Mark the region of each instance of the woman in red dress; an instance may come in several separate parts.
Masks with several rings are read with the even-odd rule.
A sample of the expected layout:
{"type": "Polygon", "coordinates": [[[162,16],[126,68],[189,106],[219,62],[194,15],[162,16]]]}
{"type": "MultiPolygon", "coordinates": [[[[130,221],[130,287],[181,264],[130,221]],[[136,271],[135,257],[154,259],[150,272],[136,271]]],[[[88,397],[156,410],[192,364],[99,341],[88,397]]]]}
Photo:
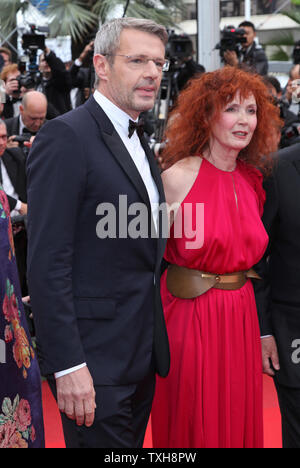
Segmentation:
{"type": "Polygon", "coordinates": [[[269,241],[261,220],[264,198],[262,183],[262,172],[267,170],[268,154],[275,149],[276,133],[280,127],[279,116],[260,77],[232,67],[227,67],[194,80],[181,94],[166,134],[168,143],[163,158],[170,167],[162,175],[168,204],[172,206],[170,220],[171,228],[165,256],[169,266],[162,277],[162,298],[170,343],[171,369],[167,379],[158,378],[152,414],[153,447],[176,448],[214,448],[263,447],[262,367],[259,327],[251,277],[255,277],[255,272],[250,270],[261,258],[269,241]]]}

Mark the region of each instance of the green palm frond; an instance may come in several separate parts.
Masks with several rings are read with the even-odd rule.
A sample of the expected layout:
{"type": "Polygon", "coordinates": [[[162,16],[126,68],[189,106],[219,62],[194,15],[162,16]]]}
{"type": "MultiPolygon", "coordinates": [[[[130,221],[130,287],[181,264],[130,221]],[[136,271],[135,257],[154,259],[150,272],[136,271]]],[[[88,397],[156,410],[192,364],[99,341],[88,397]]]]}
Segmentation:
{"type": "MultiPolygon", "coordinates": [[[[127,0],[51,0],[47,9],[47,15],[50,25],[50,31],[52,38],[61,35],[69,35],[76,41],[83,39],[91,30],[98,26],[99,20],[103,23],[115,11],[116,7],[125,7],[127,0]]],[[[184,6],[182,0],[130,0],[127,12],[127,16],[144,18],[148,18],[153,20],[168,27],[174,26],[174,22],[172,19],[173,13],[182,10],[184,6]]],[[[14,29],[16,22],[16,14],[21,9],[26,9],[31,1],[13,0],[0,0],[0,31],[2,35],[14,29]]]]}
{"type": "Polygon", "coordinates": [[[290,60],[290,56],[287,53],[282,47],[278,47],[278,50],[271,54],[270,60],[275,61],[288,61],[290,60]]]}
{"type": "Polygon", "coordinates": [[[300,12],[298,11],[283,11],[282,14],[287,16],[293,20],[300,25],[300,12]]]}
{"type": "MultiPolygon", "coordinates": [[[[130,0],[126,15],[127,16],[145,18],[151,19],[166,26],[174,25],[172,18],[172,13],[183,8],[182,0],[130,0]]],[[[105,22],[108,16],[115,10],[117,6],[123,6],[124,9],[128,1],[124,0],[96,0],[92,10],[99,16],[101,22],[105,22]]]]}
{"type": "Polygon", "coordinates": [[[16,25],[16,15],[19,10],[22,9],[25,11],[28,6],[28,2],[21,2],[21,0],[0,0],[0,30],[3,36],[4,35],[10,32],[16,25]]]}
{"type": "Polygon", "coordinates": [[[86,2],[79,0],[51,0],[47,12],[50,22],[50,28],[51,36],[54,37],[60,35],[70,35],[75,40],[81,40],[89,31],[89,30],[97,25],[98,21],[97,15],[93,12],[86,8],[86,2]]]}
{"type": "Polygon", "coordinates": [[[263,45],[269,45],[281,47],[279,46],[293,46],[295,41],[292,33],[282,32],[278,32],[276,37],[271,38],[268,42],[263,45]]]}

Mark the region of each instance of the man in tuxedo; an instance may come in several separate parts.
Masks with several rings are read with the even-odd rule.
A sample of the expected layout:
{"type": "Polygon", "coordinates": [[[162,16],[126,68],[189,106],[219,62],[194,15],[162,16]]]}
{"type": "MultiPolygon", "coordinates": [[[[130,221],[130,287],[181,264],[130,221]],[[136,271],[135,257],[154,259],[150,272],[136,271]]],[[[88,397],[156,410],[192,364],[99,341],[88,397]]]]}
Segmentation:
{"type": "Polygon", "coordinates": [[[268,178],[265,184],[267,197],[263,217],[263,221],[270,238],[268,249],[263,259],[256,268],[263,280],[255,283],[255,291],[261,327],[263,363],[264,373],[274,377],[282,416],[282,431],[284,448],[300,448],[300,206],[299,202],[300,194],[300,144],[295,144],[278,152],[272,177],[268,178]]]}
{"type": "Polygon", "coordinates": [[[160,267],[166,240],[161,234],[158,205],[164,202],[163,188],[158,168],[142,134],[138,119],[140,113],[153,107],[165,66],[165,48],[168,38],[165,28],[147,20],[123,18],[108,23],[101,28],[95,41],[94,67],[97,78],[95,94],[82,106],[45,124],[36,137],[28,159],[28,232],[29,236],[28,277],[42,372],[56,391],[67,447],[142,447],[153,398],[156,371],[160,376],[167,376],[169,368],[169,349],[160,296],[160,267]],[[138,223],[135,215],[140,209],[141,216],[138,223]],[[133,228],[139,224],[141,228],[140,234],[133,228]]]}
{"type": "MultiPolygon", "coordinates": [[[[27,215],[27,200],[26,181],[25,160],[22,151],[18,148],[7,148],[7,129],[4,121],[0,120],[0,182],[7,196],[11,212],[11,218],[27,215]]],[[[14,236],[15,250],[20,282],[23,295],[27,295],[26,266],[27,242],[25,227],[20,225],[14,236]]]]}
{"type": "Polygon", "coordinates": [[[22,103],[20,106],[20,115],[6,120],[7,131],[9,136],[8,141],[8,147],[18,147],[25,148],[17,142],[13,141],[16,136],[35,136],[43,124],[44,124],[47,112],[47,99],[43,93],[36,91],[29,91],[23,96],[22,103]]]}
{"type": "Polygon", "coordinates": [[[0,120],[0,181],[7,196],[12,216],[24,215],[27,214],[27,210],[26,181],[26,177],[24,157],[19,149],[7,149],[7,140],[8,138],[6,125],[4,121],[0,120]]]}

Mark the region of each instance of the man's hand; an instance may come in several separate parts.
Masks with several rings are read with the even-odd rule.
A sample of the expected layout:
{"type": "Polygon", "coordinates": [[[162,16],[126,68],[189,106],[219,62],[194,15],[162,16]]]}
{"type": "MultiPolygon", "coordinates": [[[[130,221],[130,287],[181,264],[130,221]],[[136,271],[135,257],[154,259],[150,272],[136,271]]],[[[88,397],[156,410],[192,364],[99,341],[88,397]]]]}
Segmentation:
{"type": "Polygon", "coordinates": [[[30,141],[26,141],[24,142],[24,146],[28,147],[26,148],[31,148],[35,138],[35,136],[31,136],[30,141]]]}
{"type": "Polygon", "coordinates": [[[13,141],[16,136],[17,135],[13,135],[9,137],[7,141],[7,148],[18,148],[19,146],[19,142],[15,141],[13,141]]]}
{"type": "Polygon", "coordinates": [[[271,367],[270,362],[271,361],[273,367],[276,371],[280,370],[280,368],[277,347],[276,342],[273,336],[264,338],[261,339],[262,347],[262,352],[263,372],[266,374],[272,377],[276,374],[275,373],[271,367]]]}
{"type": "Polygon", "coordinates": [[[94,421],[96,404],[95,401],[95,392],[92,378],[87,367],[84,367],[76,371],[61,377],[56,380],[58,405],[61,412],[65,413],[68,418],[76,421],[77,425],[81,427],[84,423],[88,427],[92,426],[94,421]]]}
{"type": "Polygon", "coordinates": [[[13,94],[18,92],[19,90],[19,83],[17,79],[15,78],[13,78],[9,80],[8,79],[5,85],[6,94],[10,96],[13,94]]]}
{"type": "Polygon", "coordinates": [[[235,51],[230,50],[226,50],[224,53],[224,59],[226,64],[232,66],[238,66],[239,64],[238,56],[237,55],[235,51]]]}
{"type": "Polygon", "coordinates": [[[28,209],[28,205],[22,202],[21,205],[21,207],[19,211],[20,215],[23,216],[27,215],[28,209]]]}
{"type": "Polygon", "coordinates": [[[94,45],[94,41],[92,41],[87,45],[86,45],[84,49],[81,54],[80,53],[79,59],[81,62],[85,62],[84,61],[87,56],[93,49],[94,45]]]}

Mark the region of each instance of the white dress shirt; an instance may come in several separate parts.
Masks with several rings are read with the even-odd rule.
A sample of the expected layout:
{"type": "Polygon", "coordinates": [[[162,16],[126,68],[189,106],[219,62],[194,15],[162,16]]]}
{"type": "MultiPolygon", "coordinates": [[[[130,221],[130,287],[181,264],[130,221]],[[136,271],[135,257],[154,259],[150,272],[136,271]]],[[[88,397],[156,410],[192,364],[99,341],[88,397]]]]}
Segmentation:
{"type": "Polygon", "coordinates": [[[11,182],[11,180],[9,176],[5,166],[1,158],[0,159],[0,169],[2,177],[2,185],[3,189],[7,196],[11,196],[13,198],[17,200],[14,210],[13,209],[10,213],[10,217],[19,216],[19,211],[21,208],[22,204],[11,182]]]}
{"type": "MultiPolygon", "coordinates": [[[[130,139],[128,135],[129,120],[132,120],[130,116],[123,111],[97,90],[94,92],[94,97],[112,123],[129,153],[139,172],[147,190],[151,206],[154,223],[156,228],[158,223],[159,195],[157,187],[152,177],[148,160],[139,138],[135,131],[130,139]]],[[[75,367],[54,374],[56,379],[86,366],[86,362],[75,367]]]]}

